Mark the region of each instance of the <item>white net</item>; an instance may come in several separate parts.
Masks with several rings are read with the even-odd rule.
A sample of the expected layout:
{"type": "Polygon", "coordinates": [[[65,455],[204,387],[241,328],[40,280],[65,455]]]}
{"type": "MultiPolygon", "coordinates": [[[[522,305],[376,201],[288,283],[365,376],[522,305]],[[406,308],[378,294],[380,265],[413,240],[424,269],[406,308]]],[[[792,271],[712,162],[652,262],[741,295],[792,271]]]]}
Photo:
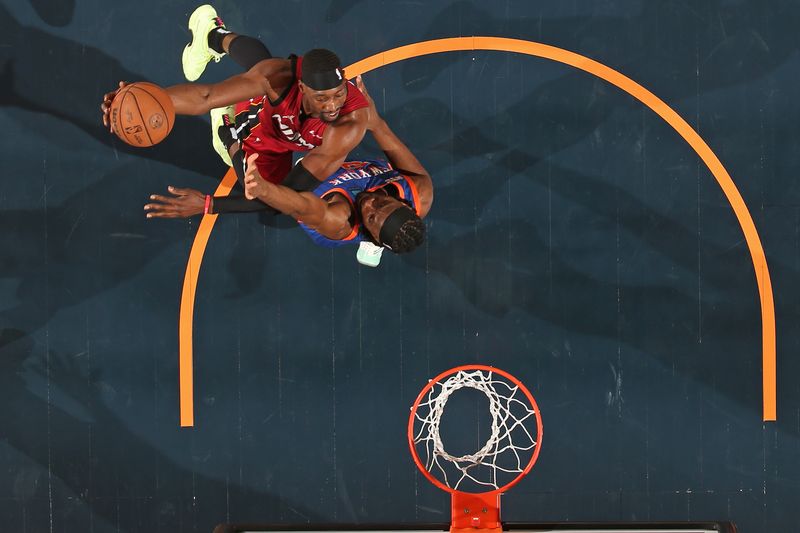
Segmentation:
{"type": "Polygon", "coordinates": [[[498,489],[522,474],[534,453],[536,445],[537,423],[535,408],[518,386],[500,374],[487,370],[461,370],[447,378],[433,384],[428,394],[420,403],[414,415],[414,444],[421,461],[430,474],[450,488],[466,492],[481,492],[498,489]],[[482,447],[473,453],[461,455],[447,453],[440,434],[442,417],[449,399],[457,391],[465,388],[474,389],[486,395],[491,420],[488,438],[482,447]]]}

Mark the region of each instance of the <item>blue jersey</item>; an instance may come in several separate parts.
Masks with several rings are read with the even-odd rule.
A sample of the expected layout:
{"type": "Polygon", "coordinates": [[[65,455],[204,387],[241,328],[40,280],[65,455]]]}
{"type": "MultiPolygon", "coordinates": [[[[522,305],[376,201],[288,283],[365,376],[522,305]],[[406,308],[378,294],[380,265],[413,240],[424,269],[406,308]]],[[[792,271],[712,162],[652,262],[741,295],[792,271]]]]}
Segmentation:
{"type": "Polygon", "coordinates": [[[418,192],[414,183],[392,168],[388,162],[380,160],[365,160],[363,161],[346,161],[339,170],[329,177],[311,192],[317,196],[323,199],[333,194],[340,194],[349,200],[353,207],[354,215],[354,223],[352,232],[346,237],[340,240],[330,239],[300,222],[300,226],[304,229],[316,244],[326,247],[336,247],[348,244],[358,243],[368,238],[362,234],[361,220],[355,210],[356,195],[365,191],[369,192],[388,186],[390,195],[398,198],[408,203],[419,216],[418,192]]]}

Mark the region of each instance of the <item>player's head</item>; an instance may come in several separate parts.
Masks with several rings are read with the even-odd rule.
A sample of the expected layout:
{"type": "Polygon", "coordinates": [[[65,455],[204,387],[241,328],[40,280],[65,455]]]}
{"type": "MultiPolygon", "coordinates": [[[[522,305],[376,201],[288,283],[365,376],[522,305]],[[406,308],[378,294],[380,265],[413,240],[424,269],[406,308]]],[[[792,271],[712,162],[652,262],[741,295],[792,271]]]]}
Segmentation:
{"type": "Polygon", "coordinates": [[[361,193],[357,199],[357,207],[364,230],[374,243],[387,248],[396,253],[406,253],[412,251],[425,241],[425,227],[424,223],[411,207],[400,200],[389,195],[382,188],[376,191],[361,193]]]}
{"type": "Polygon", "coordinates": [[[313,49],[306,53],[302,60],[299,86],[303,96],[303,107],[312,116],[326,122],[334,122],[338,117],[341,109],[345,102],[347,94],[346,79],[338,56],[330,50],[322,49],[313,49]]]}

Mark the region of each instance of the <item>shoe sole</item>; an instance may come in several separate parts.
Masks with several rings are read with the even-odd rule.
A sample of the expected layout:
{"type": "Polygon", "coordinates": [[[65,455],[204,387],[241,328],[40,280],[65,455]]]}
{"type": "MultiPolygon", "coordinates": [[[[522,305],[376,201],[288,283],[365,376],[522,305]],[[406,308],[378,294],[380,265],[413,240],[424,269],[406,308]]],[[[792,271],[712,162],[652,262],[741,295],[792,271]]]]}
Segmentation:
{"type": "Polygon", "coordinates": [[[233,113],[234,109],[233,106],[228,106],[225,110],[230,110],[230,112],[222,113],[222,118],[221,123],[217,124],[216,125],[212,114],[212,145],[215,151],[227,166],[232,167],[231,155],[225,151],[225,148],[217,134],[217,128],[224,124],[224,116],[227,115],[233,122],[233,113]]]}
{"type": "MultiPolygon", "coordinates": [[[[188,28],[192,35],[192,42],[185,47],[182,56],[182,66],[186,64],[187,57],[195,46],[205,46],[199,39],[203,38],[207,39],[207,35],[203,36],[200,27],[203,21],[208,19],[208,13],[214,15],[210,18],[218,18],[216,11],[212,6],[206,4],[197,8],[190,17],[188,24],[188,28]],[[211,9],[203,9],[208,7],[211,9]]],[[[204,71],[205,67],[195,76],[191,77],[186,71],[184,66],[184,75],[187,81],[196,81],[204,71]]],[[[207,48],[207,43],[204,44],[207,48]]]]}
{"type": "Polygon", "coordinates": [[[360,243],[356,256],[357,261],[362,265],[374,268],[380,265],[382,254],[377,255],[373,255],[369,253],[362,253],[362,248],[360,243]]]}

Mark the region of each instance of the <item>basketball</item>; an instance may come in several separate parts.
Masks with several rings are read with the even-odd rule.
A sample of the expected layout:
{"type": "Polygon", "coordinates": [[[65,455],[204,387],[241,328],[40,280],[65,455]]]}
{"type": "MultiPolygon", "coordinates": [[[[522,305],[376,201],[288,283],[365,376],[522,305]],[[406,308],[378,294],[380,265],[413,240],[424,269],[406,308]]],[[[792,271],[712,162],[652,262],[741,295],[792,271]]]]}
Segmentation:
{"type": "Polygon", "coordinates": [[[148,147],[159,143],[169,134],[174,124],[175,112],[171,99],[164,89],[152,83],[146,82],[137,82],[125,86],[116,94],[110,108],[110,123],[115,134],[126,143],[138,147],[148,147]]]}

